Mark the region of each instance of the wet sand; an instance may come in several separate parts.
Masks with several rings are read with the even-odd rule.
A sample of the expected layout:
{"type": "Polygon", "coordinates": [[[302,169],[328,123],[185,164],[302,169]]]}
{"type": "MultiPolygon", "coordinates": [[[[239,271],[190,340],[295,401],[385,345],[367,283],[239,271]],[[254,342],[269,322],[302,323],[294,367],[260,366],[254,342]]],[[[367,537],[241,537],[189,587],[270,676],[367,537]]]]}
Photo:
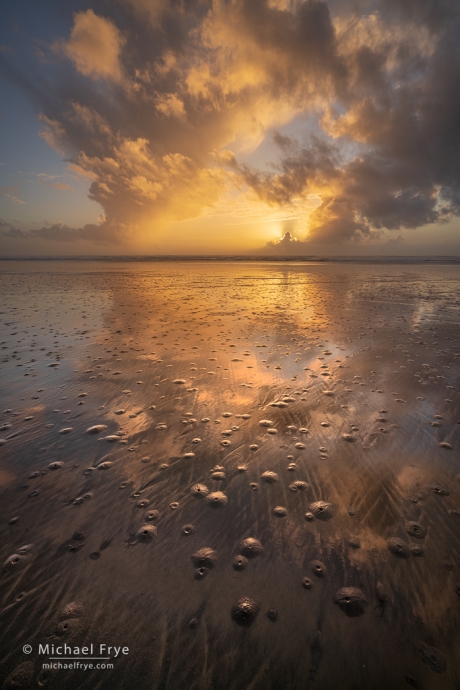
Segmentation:
{"type": "Polygon", "coordinates": [[[165,690],[291,690],[313,688],[350,690],[408,688],[449,690],[460,687],[460,415],[459,377],[460,266],[402,265],[230,263],[2,262],[0,266],[1,319],[0,490],[0,683],[6,688],[127,688],[165,690]],[[43,671],[39,644],[104,645],[128,646],[130,652],[113,660],[114,669],[43,671]]]}

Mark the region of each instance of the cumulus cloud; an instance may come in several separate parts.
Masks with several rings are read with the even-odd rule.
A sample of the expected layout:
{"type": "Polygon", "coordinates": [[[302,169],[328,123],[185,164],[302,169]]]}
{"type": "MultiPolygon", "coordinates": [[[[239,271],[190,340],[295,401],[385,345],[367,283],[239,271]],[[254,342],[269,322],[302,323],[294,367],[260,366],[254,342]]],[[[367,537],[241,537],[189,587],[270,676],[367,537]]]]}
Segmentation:
{"type": "Polygon", "coordinates": [[[400,234],[395,238],[393,238],[387,241],[383,246],[384,249],[391,250],[389,251],[394,250],[398,251],[405,242],[405,241],[401,234],[400,234]]]}
{"type": "Polygon", "coordinates": [[[456,169],[454,141],[458,141],[460,102],[455,85],[460,76],[458,41],[459,16],[455,21],[440,27],[438,19],[418,29],[419,17],[412,27],[414,35],[404,43],[400,26],[391,32],[391,22],[382,26],[382,20],[357,20],[345,30],[340,50],[348,69],[348,95],[341,105],[324,107],[320,122],[324,137],[311,139],[302,146],[286,137],[274,138],[282,153],[275,172],[262,172],[249,166],[237,165],[239,173],[261,198],[272,204],[286,204],[295,196],[315,192],[321,197],[321,204],[312,212],[304,232],[309,241],[333,242],[364,239],[375,236],[384,229],[416,228],[431,223],[444,223],[459,213],[460,177],[456,169]],[[370,34],[375,42],[366,44],[370,34]]]}
{"type": "Polygon", "coordinates": [[[286,231],[281,239],[268,242],[265,249],[266,253],[284,256],[301,255],[307,252],[306,248],[308,243],[297,239],[296,237],[292,235],[290,231],[286,231]]]}
{"type": "MultiPolygon", "coordinates": [[[[159,228],[172,221],[197,217],[219,203],[233,189],[249,192],[269,209],[291,216],[294,208],[303,208],[295,230],[307,250],[310,242],[333,243],[366,241],[390,230],[414,229],[430,223],[442,223],[460,213],[460,174],[458,164],[460,101],[460,5],[449,0],[378,0],[370,7],[336,0],[118,0],[99,13],[92,9],[76,13],[67,37],[59,42],[61,61],[73,66],[75,81],[70,80],[62,62],[56,64],[55,79],[47,81],[47,98],[42,100],[42,138],[68,160],[69,169],[88,179],[90,198],[101,205],[104,219],[94,236],[119,241],[132,236],[154,237],[159,228]],[[270,161],[250,156],[259,144],[269,140],[275,153],[270,161]],[[282,129],[302,117],[297,136],[282,129]]],[[[36,236],[61,238],[78,237],[87,231],[59,227],[36,236]]],[[[275,250],[299,248],[291,227],[275,250]]]]}
{"type": "Polygon", "coordinates": [[[121,33],[113,22],[106,18],[95,14],[93,10],[89,9],[85,12],[79,12],[74,15],[74,23],[69,40],[59,43],[63,51],[74,63],[78,71],[85,76],[89,76],[95,79],[102,78],[119,82],[122,78],[122,70],[120,60],[120,53],[124,40],[121,33]]]}
{"type": "Polygon", "coordinates": [[[37,229],[24,229],[4,221],[0,221],[0,238],[7,239],[13,239],[34,240],[38,239],[47,240],[53,243],[57,242],[72,243],[83,241],[93,243],[97,245],[104,245],[123,244],[129,236],[129,228],[118,224],[114,225],[105,223],[99,224],[87,224],[78,228],[73,228],[61,223],[47,224],[37,229]]]}
{"type": "Polygon", "coordinates": [[[175,94],[158,94],[156,101],[156,110],[163,115],[179,119],[185,119],[185,110],[183,101],[175,94]]]}
{"type": "Polygon", "coordinates": [[[39,132],[40,137],[52,148],[58,153],[65,156],[65,148],[64,150],[66,134],[64,129],[57,119],[53,119],[42,113],[38,116],[40,120],[45,123],[45,128],[39,132]]]}

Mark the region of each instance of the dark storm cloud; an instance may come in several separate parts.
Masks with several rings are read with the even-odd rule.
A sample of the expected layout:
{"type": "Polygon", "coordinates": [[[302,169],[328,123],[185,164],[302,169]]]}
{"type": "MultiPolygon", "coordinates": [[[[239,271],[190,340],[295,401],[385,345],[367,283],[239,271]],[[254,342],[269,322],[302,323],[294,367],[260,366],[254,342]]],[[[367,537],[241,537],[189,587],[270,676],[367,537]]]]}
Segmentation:
{"type": "Polygon", "coordinates": [[[458,14],[458,4],[456,0],[383,0],[381,9],[385,17],[388,14],[391,19],[408,23],[409,25],[413,24],[424,25],[432,32],[442,31],[446,23],[455,19],[458,14]]]}
{"type": "MultiPolygon", "coordinates": [[[[315,193],[321,201],[300,233],[315,241],[332,242],[366,239],[386,229],[416,228],[429,223],[443,222],[460,213],[460,177],[458,168],[460,107],[460,7],[449,0],[382,0],[364,8],[335,0],[225,0],[184,2],[168,0],[121,0],[112,4],[94,2],[91,9],[75,14],[67,36],[58,38],[47,48],[46,62],[52,62],[53,80],[43,77],[39,87],[30,87],[42,110],[42,137],[68,160],[72,170],[88,178],[89,196],[103,207],[106,221],[90,230],[55,227],[54,239],[87,236],[119,241],[171,221],[196,217],[207,207],[214,205],[231,184],[252,189],[268,205],[282,207],[315,193]],[[274,135],[281,157],[263,170],[239,163],[239,151],[257,146],[272,128],[284,125],[301,113],[317,118],[316,135],[301,143],[281,133],[274,135]]],[[[9,75],[25,85],[32,81],[16,72],[9,75]]],[[[54,234],[44,230],[38,236],[50,239],[54,234]]]]}
{"type": "MultiPolygon", "coordinates": [[[[348,55],[351,97],[343,114],[329,108],[322,119],[323,129],[333,140],[313,141],[301,147],[283,137],[275,139],[280,146],[282,156],[276,173],[263,173],[245,166],[237,166],[243,178],[261,198],[272,204],[288,203],[300,195],[317,191],[322,203],[310,216],[310,240],[334,242],[341,239],[357,239],[374,235],[381,229],[416,228],[429,223],[444,222],[460,212],[460,174],[458,163],[460,148],[460,19],[446,12],[449,19],[442,27],[435,23],[438,34],[435,40],[426,39],[425,55],[413,56],[409,46],[400,45],[392,58],[391,70],[379,47],[360,46],[348,55]]],[[[391,39],[384,35],[381,43],[391,45],[391,39]]]]}

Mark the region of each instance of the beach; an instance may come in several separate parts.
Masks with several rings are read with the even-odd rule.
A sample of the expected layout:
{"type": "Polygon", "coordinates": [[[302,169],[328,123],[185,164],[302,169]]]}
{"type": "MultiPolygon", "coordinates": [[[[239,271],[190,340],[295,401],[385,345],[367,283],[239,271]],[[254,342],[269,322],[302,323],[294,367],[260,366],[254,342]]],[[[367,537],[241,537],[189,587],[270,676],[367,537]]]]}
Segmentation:
{"type": "Polygon", "coordinates": [[[205,261],[113,261],[1,261],[0,516],[0,681],[4,688],[24,687],[177,690],[259,690],[424,688],[448,690],[460,687],[460,394],[460,265],[428,263],[205,261]],[[64,668],[64,656],[85,659],[92,648],[93,665],[112,663],[113,668],[64,668]],[[53,655],[61,668],[44,668],[53,655]]]}

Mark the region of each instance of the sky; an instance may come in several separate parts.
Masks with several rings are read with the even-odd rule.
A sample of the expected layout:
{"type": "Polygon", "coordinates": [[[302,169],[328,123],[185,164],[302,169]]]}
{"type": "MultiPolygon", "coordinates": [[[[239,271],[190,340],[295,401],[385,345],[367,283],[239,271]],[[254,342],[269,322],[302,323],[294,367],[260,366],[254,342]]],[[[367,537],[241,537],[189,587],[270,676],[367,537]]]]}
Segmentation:
{"type": "Polygon", "coordinates": [[[0,256],[157,255],[208,255],[219,254],[288,256],[331,255],[460,255],[460,3],[456,0],[68,0],[3,0],[0,34],[0,256]]]}

